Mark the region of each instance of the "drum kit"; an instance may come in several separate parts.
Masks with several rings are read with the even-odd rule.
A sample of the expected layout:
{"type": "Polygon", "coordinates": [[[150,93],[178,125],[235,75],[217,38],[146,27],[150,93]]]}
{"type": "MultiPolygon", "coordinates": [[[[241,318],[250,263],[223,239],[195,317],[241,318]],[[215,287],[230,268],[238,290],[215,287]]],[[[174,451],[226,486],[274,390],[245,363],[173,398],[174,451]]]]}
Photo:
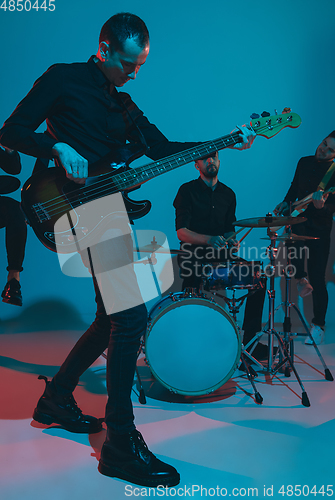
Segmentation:
{"type": "Polygon", "coordinates": [[[0,195],[4,195],[9,194],[17,190],[20,186],[20,180],[15,177],[13,177],[9,175],[0,175],[0,195]]]}
{"type": "MultiPolygon", "coordinates": [[[[284,241],[286,245],[296,241],[302,241],[318,238],[296,235],[291,232],[291,225],[306,221],[303,217],[276,217],[268,214],[262,218],[255,218],[236,221],[233,225],[245,228],[267,228],[267,239],[271,241],[266,251],[270,262],[267,268],[270,283],[268,291],[269,305],[269,319],[266,327],[244,347],[241,340],[241,332],[237,324],[237,313],[247,295],[237,299],[234,294],[238,290],[248,290],[249,293],[266,286],[267,276],[263,273],[262,262],[256,261],[250,262],[241,260],[203,264],[202,270],[204,278],[201,290],[187,289],[182,292],[173,293],[160,299],[150,310],[147,331],[141,347],[150,370],[155,379],[172,393],[189,396],[198,396],[212,393],[227,382],[232,376],[240,362],[253,388],[256,403],[261,404],[263,399],[255,387],[254,379],[258,374],[249,364],[254,364],[273,375],[280,371],[288,377],[293,372],[302,390],[302,405],[311,406],[305,389],[294,365],[294,348],[293,339],[297,334],[291,332],[290,309],[294,308],[306,331],[303,335],[309,335],[316,351],[324,367],[326,380],[333,380],[333,376],[327,367],[303,317],[298,308],[291,301],[290,288],[292,272],[284,272],[286,283],[286,300],[275,309],[275,260],[277,252],[276,241],[284,241]],[[267,363],[263,364],[251,355],[262,334],[268,334],[269,355],[267,363]],[[274,328],[274,314],[280,307],[284,308],[285,317],[283,325],[283,332],[277,332],[274,328]],[[211,297],[205,296],[207,291],[224,298],[229,308],[229,313],[211,297]],[[231,299],[217,293],[221,290],[229,290],[234,293],[231,299]],[[282,227],[286,227],[287,232],[280,236],[275,232],[282,227]],[[274,339],[277,339],[278,349],[274,349],[274,339]]],[[[182,250],[168,250],[158,245],[154,238],[151,244],[145,246],[139,250],[151,254],[147,262],[155,264],[155,253],[183,254],[182,250]]],[[[145,404],[146,400],[140,377],[136,367],[140,403],[145,404]]],[[[289,251],[287,270],[291,270],[289,251]]]]}

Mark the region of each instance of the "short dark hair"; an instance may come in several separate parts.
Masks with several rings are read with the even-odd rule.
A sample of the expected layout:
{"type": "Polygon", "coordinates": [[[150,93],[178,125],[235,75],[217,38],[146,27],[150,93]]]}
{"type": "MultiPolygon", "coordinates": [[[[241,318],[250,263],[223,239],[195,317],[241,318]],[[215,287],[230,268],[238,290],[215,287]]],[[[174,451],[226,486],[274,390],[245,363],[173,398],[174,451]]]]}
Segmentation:
{"type": "Polygon", "coordinates": [[[124,42],[129,38],[135,38],[137,43],[140,48],[144,48],[149,42],[149,33],[146,25],[142,19],[135,15],[127,12],[124,12],[116,14],[106,21],[101,30],[99,38],[99,43],[104,42],[108,43],[110,47],[110,52],[121,51],[124,49],[124,42]]]}
{"type": "Polygon", "coordinates": [[[335,130],[331,132],[327,137],[330,137],[335,138],[335,130]]]}

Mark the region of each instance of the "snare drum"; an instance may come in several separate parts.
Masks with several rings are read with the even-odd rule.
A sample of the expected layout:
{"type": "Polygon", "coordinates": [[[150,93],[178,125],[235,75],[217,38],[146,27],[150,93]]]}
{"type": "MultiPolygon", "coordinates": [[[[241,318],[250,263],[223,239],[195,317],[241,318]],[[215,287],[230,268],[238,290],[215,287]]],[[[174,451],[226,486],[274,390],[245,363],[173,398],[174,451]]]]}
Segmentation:
{"type": "Polygon", "coordinates": [[[221,306],[206,298],[194,296],[186,296],[182,291],[161,299],[149,312],[149,323],[145,339],[145,353],[146,359],[153,375],[160,383],[174,393],[185,395],[199,395],[211,393],[223,385],[233,374],[240,359],[241,349],[241,341],[237,326],[232,318],[221,306]]]}
{"type": "Polygon", "coordinates": [[[223,262],[208,262],[202,265],[202,275],[204,278],[204,290],[240,289],[251,289],[263,287],[265,276],[263,272],[263,263],[259,261],[230,260],[223,262]]]}

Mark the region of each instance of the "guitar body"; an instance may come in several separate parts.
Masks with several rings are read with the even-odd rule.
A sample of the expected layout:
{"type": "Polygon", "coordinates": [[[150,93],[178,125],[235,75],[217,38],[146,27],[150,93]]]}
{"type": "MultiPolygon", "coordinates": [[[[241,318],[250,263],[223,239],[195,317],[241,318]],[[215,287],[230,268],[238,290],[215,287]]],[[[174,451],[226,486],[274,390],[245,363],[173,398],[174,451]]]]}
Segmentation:
{"type": "MultiPolygon", "coordinates": [[[[50,250],[62,253],[69,253],[77,251],[76,243],[93,236],[97,229],[102,232],[107,226],[114,213],[108,210],[100,213],[94,211],[84,210],[84,206],[93,199],[99,199],[99,195],[92,197],[89,193],[97,185],[97,192],[102,193],[101,198],[119,191],[113,182],[113,176],[132,169],[127,165],[142,154],[142,150],[129,145],[121,149],[119,148],[103,159],[89,166],[89,176],[84,187],[68,179],[63,167],[52,167],[35,174],[26,181],[21,191],[21,207],[28,222],[31,226],[39,240],[50,250]],[[106,176],[108,180],[108,187],[105,193],[103,189],[106,176]],[[70,213],[70,222],[66,215],[70,213]]],[[[128,192],[138,187],[121,192],[127,213],[131,220],[143,217],[150,211],[151,205],[149,200],[137,201],[131,200],[128,196],[128,192]]]]}

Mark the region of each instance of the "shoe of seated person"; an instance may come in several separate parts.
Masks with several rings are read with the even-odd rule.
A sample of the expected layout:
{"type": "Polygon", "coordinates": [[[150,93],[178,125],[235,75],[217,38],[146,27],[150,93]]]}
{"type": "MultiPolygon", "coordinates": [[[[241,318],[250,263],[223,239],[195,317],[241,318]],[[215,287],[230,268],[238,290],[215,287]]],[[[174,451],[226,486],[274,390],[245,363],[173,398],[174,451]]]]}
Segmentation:
{"type": "MultiPolygon", "coordinates": [[[[311,326],[310,333],[316,345],[319,345],[323,343],[324,337],[324,328],[318,325],[311,323],[311,326]]],[[[313,343],[310,337],[308,335],[305,340],[305,344],[308,345],[313,345],[313,343]]]]}
{"type": "Polygon", "coordinates": [[[297,288],[299,296],[304,297],[308,296],[309,295],[313,292],[313,288],[306,277],[299,279],[297,283],[297,288]]]}
{"type": "Polygon", "coordinates": [[[135,429],[131,432],[126,434],[118,435],[111,433],[109,427],[107,430],[107,438],[101,450],[101,457],[99,461],[98,469],[101,474],[111,477],[116,477],[131,483],[143,486],[154,487],[162,486],[167,487],[176,486],[180,481],[180,476],[176,469],[158,459],[148,448],[140,432],[135,429]]]}
{"type": "MultiPolygon", "coordinates": [[[[258,361],[263,361],[268,359],[269,350],[268,345],[258,342],[253,351],[251,352],[253,346],[250,346],[247,351],[248,352],[258,361]]],[[[273,356],[276,356],[278,349],[279,348],[274,346],[273,349],[273,356]]],[[[248,357],[247,359],[250,364],[250,361],[248,357]]]]}
{"type": "Polygon", "coordinates": [[[13,278],[7,282],[4,289],[1,294],[2,300],[2,302],[7,303],[18,306],[22,306],[22,298],[20,282],[14,278],[13,278]]]}
{"type": "Polygon", "coordinates": [[[33,414],[33,419],[38,422],[46,425],[57,424],[68,431],[76,433],[86,433],[91,434],[100,432],[103,429],[101,424],[103,419],[98,419],[88,415],[84,415],[78,406],[72,394],[66,395],[66,396],[55,394],[50,388],[50,383],[45,376],[40,375],[38,378],[44,380],[46,384],[45,390],[38,402],[33,414]]]}
{"type": "Polygon", "coordinates": [[[267,359],[269,350],[268,351],[268,346],[259,342],[255,347],[255,348],[251,353],[251,354],[255,359],[260,360],[267,359]]]}

